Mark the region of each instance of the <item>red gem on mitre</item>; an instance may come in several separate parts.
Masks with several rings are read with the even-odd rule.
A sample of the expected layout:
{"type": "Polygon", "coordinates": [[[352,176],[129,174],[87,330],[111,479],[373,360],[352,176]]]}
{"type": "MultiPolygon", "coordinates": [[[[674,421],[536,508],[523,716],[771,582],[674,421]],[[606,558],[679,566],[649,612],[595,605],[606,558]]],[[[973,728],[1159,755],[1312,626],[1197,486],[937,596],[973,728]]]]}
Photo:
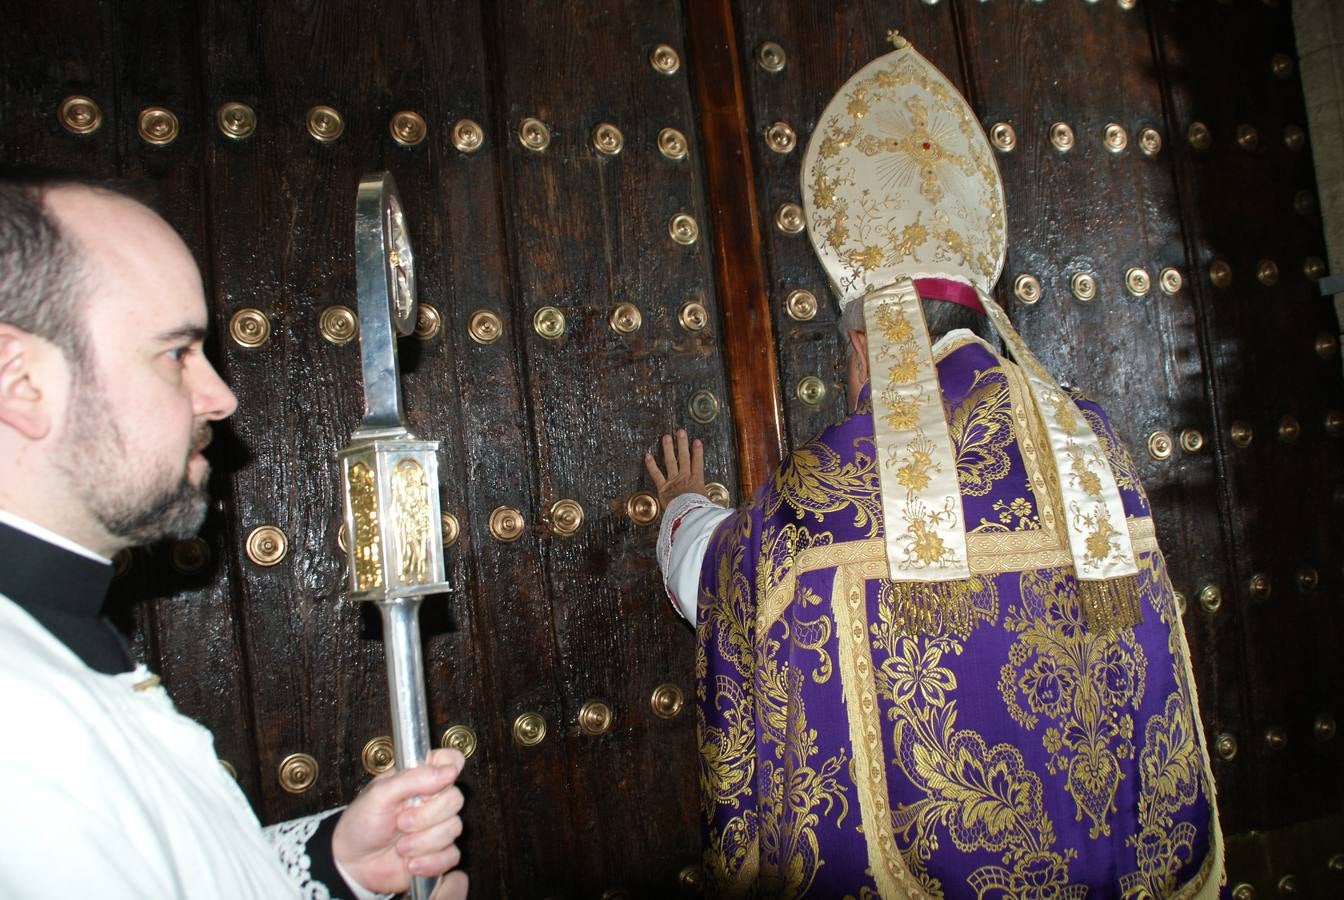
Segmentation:
{"type": "Polygon", "coordinates": [[[929,150],[931,146],[932,145],[928,142],[923,142],[922,147],[925,150],[929,150]]]}

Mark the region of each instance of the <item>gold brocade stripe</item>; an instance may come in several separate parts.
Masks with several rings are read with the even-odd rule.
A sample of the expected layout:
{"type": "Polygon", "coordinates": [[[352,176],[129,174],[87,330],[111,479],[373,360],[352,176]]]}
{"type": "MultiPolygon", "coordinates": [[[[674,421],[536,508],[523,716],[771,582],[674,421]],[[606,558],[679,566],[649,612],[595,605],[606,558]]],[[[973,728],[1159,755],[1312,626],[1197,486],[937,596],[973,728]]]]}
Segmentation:
{"type": "Polygon", "coordinates": [[[1055,505],[1060,493],[1058,482],[1053,466],[1043,466],[1039,455],[1043,451],[1048,452],[1049,444],[1044,425],[1035,404],[1030,399],[1030,389],[1022,369],[999,359],[1008,387],[1013,424],[1022,458],[1036,505],[1040,526],[1051,535],[1059,535],[1055,505]]]}
{"type": "MultiPolygon", "coordinates": [[[[1172,900],[1214,900],[1221,896],[1220,888],[1226,879],[1225,862],[1225,848],[1218,811],[1217,794],[1206,737],[1198,716],[1200,705],[1190,652],[1183,624],[1178,617],[1172,628],[1181,656],[1181,671],[1185,679],[1189,702],[1195,721],[1195,732],[1198,737],[1202,771],[1210,812],[1209,850],[1199,872],[1173,894],[1172,900]]],[[[1169,593],[1173,590],[1168,579],[1164,576],[1165,588],[1169,593]]]]}
{"type": "MultiPolygon", "coordinates": [[[[1072,557],[1058,535],[1049,535],[1043,529],[1023,532],[975,533],[967,535],[971,573],[981,575],[1072,566],[1072,557]]],[[[810,548],[801,552],[795,562],[794,577],[806,572],[858,563],[882,562],[886,560],[884,539],[876,538],[810,548]]],[[[1136,553],[1158,550],[1154,524],[1151,517],[1127,518],[1129,535],[1136,553]]]]}
{"type": "MultiPolygon", "coordinates": [[[[895,843],[893,832],[877,694],[868,641],[865,589],[869,568],[843,565],[836,573],[831,596],[831,606],[836,628],[839,663],[853,758],[853,772],[870,870],[880,898],[927,897],[910,875],[895,843]]],[[[885,545],[881,538],[860,543],[877,547],[879,574],[886,574],[885,545]]]]}
{"type": "Polygon", "coordinates": [[[758,642],[765,640],[775,622],[793,602],[795,598],[798,570],[791,566],[786,574],[774,587],[767,591],[765,596],[758,604],[756,621],[758,642]]]}

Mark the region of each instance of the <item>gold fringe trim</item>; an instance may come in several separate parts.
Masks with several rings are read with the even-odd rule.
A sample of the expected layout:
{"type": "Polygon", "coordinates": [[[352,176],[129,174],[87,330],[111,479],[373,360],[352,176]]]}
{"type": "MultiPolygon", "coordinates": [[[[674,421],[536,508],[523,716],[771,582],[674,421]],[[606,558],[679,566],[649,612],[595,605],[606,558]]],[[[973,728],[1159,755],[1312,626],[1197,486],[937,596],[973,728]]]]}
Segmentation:
{"type": "Polygon", "coordinates": [[[971,585],[966,578],[942,582],[921,582],[903,581],[890,583],[894,616],[894,631],[907,637],[936,636],[946,633],[961,635],[970,634],[975,614],[971,585]]]}
{"type": "Polygon", "coordinates": [[[1137,576],[1130,575],[1101,581],[1079,581],[1077,592],[1082,609],[1085,627],[1089,632],[1106,633],[1120,629],[1137,626],[1142,620],[1140,593],[1137,576]]]}

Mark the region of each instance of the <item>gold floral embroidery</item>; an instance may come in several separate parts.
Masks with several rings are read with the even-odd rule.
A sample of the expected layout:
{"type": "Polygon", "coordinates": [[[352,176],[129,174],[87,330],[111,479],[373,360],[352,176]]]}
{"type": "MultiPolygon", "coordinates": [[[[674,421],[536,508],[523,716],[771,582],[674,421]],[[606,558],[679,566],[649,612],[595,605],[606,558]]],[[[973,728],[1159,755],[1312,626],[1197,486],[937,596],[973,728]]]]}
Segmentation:
{"type": "Polygon", "coordinates": [[[1075,802],[1078,819],[1089,817],[1091,838],[1110,834],[1109,814],[1115,811],[1115,794],[1123,776],[1119,761],[1133,756],[1133,715],[1141,703],[1147,662],[1145,654],[1129,629],[1103,633],[1084,628],[1083,614],[1076,595],[1076,582],[1062,569],[1023,572],[1020,577],[1022,608],[1007,615],[1003,626],[1018,635],[1000,672],[999,687],[1008,711],[1021,726],[1035,732],[1040,716],[1052,722],[1040,738],[1050,755],[1048,766],[1050,773],[1067,772],[1066,788],[1075,802]]]}
{"type": "Polygon", "coordinates": [[[786,504],[802,516],[810,516],[819,522],[825,514],[853,506],[855,527],[863,529],[867,537],[876,536],[880,519],[880,498],[878,472],[872,449],[872,438],[862,438],[855,444],[857,451],[853,462],[842,464],[839,455],[818,440],[809,441],[787,456],[776,478],[777,491],[765,509],[766,516],[773,516],[782,504],[786,504]]]}
{"type": "Polygon", "coordinates": [[[1093,497],[1098,497],[1101,492],[1101,481],[1094,468],[1100,461],[1092,457],[1082,448],[1075,445],[1069,447],[1068,452],[1071,462],[1070,474],[1081,490],[1093,497]]]}
{"type": "Polygon", "coordinates": [[[904,226],[899,233],[888,233],[887,238],[889,246],[889,252],[884,261],[894,262],[900,259],[912,256],[916,248],[926,242],[929,237],[929,230],[919,221],[922,213],[917,215],[915,221],[904,226]]]}
{"type": "Polygon", "coordinates": [[[807,893],[822,861],[815,829],[824,821],[830,828],[840,828],[846,819],[849,803],[841,776],[848,764],[843,750],[817,764],[817,731],[808,727],[801,689],[801,675],[791,668],[787,674],[789,700],[787,707],[786,733],[780,735],[777,743],[768,738],[763,742],[772,746],[774,761],[767,752],[761,754],[761,777],[766,788],[760,798],[760,849],[764,861],[757,886],[759,894],[766,897],[797,897],[807,893]]]}
{"type": "MultiPolygon", "coordinates": [[[[983,866],[970,874],[968,881],[980,897],[995,889],[1012,898],[1082,897],[1086,888],[1068,885],[1068,862],[1077,854],[1071,849],[1061,853],[1053,849],[1056,841],[1053,825],[1044,809],[1041,778],[1028,769],[1020,752],[1007,743],[988,747],[979,733],[956,729],[956,701],[940,705],[898,701],[894,692],[895,685],[879,670],[879,687],[893,701],[895,764],[926,797],[897,807],[893,814],[893,827],[904,845],[903,856],[910,871],[930,894],[941,894],[943,885],[927,868],[938,845],[935,829],[941,825],[962,852],[981,850],[1002,853],[1003,865],[983,866]]],[[[901,641],[913,643],[926,639],[905,638],[901,641]]],[[[934,637],[929,645],[948,640],[934,637]]]]}
{"type": "Polygon", "coordinates": [[[1099,562],[1109,555],[1111,550],[1111,537],[1120,533],[1111,524],[1103,509],[1099,510],[1095,517],[1088,517],[1088,521],[1093,526],[1093,531],[1089,533],[1086,543],[1090,557],[1099,562]]]}
{"type": "MultiPolygon", "coordinates": [[[[817,731],[808,727],[802,691],[803,672],[781,657],[781,645],[792,636],[794,646],[804,644],[818,653],[821,663],[813,672],[813,680],[828,681],[832,667],[827,645],[831,640],[830,619],[823,615],[812,621],[784,622],[783,638],[765,637],[755,656],[749,691],[732,678],[720,677],[714,682],[714,705],[724,727],[709,728],[701,710],[698,714],[701,758],[701,790],[715,807],[738,808],[744,794],[755,789],[754,804],[729,820],[722,832],[711,831],[706,857],[711,880],[725,895],[738,895],[748,883],[758,895],[791,897],[806,893],[822,863],[816,830],[823,822],[834,829],[843,826],[849,805],[843,778],[847,762],[844,750],[818,762],[817,731]]],[[[801,606],[819,606],[822,599],[805,591],[800,596],[801,606]]]]}
{"type": "Polygon", "coordinates": [[[924,400],[921,392],[913,396],[899,394],[890,390],[884,390],[881,395],[888,408],[885,418],[886,425],[893,431],[899,432],[914,429],[918,423],[918,411],[924,400]]]}
{"type": "Polygon", "coordinates": [[[952,447],[936,383],[922,378],[920,360],[931,361],[927,332],[922,322],[917,295],[911,282],[903,281],[887,296],[879,295],[866,301],[865,314],[870,332],[882,336],[868,345],[875,396],[883,401],[875,406],[876,446],[889,478],[886,495],[878,494],[884,513],[891,573],[942,572],[954,577],[965,570],[965,532],[959,495],[940,490],[952,476],[944,468],[952,461],[952,447]],[[898,486],[905,488],[902,499],[898,486]]]}
{"type": "MultiPolygon", "coordinates": [[[[817,653],[817,667],[812,670],[811,676],[814,682],[821,684],[828,682],[833,674],[833,664],[830,652],[827,648],[832,638],[832,618],[823,614],[812,620],[806,620],[796,615],[790,629],[787,622],[784,639],[791,640],[795,647],[817,653]]],[[[811,606],[819,606],[823,599],[805,586],[798,593],[796,603],[797,610],[801,611],[811,606]]]]}
{"type": "Polygon", "coordinates": [[[945,563],[954,563],[958,561],[954,551],[946,545],[937,530],[956,519],[950,504],[960,501],[958,497],[950,497],[942,510],[932,510],[918,501],[908,502],[904,508],[904,517],[908,524],[904,531],[895,539],[903,554],[903,561],[906,566],[913,569],[945,563]]]}
{"type": "Polygon", "coordinates": [[[977,373],[970,389],[962,401],[949,409],[949,432],[952,440],[959,486],[963,495],[978,497],[988,494],[996,482],[1006,476],[1012,467],[1007,449],[1014,441],[1012,414],[1006,378],[998,367],[977,373]]]}
{"type": "MultiPolygon", "coordinates": [[[[1050,405],[1055,420],[1063,432],[1070,435],[1076,431],[1078,410],[1071,397],[1061,391],[1052,388],[1042,392],[1042,401],[1050,405]]],[[[1048,385],[1054,380],[1047,378],[1043,379],[1048,385]]]]}
{"type": "Polygon", "coordinates": [[[798,554],[815,547],[827,545],[832,541],[832,533],[824,532],[814,535],[807,528],[789,523],[781,527],[769,527],[762,532],[757,565],[755,631],[758,640],[762,639],[777,620],[796,600],[797,582],[796,559],[798,554]]]}
{"type": "Polygon", "coordinates": [[[862,88],[858,88],[854,92],[847,106],[847,111],[849,115],[856,119],[861,119],[866,116],[870,107],[867,89],[862,88]]]}
{"type": "Polygon", "coordinates": [[[1077,503],[1072,503],[1070,509],[1075,519],[1087,532],[1086,543],[1087,561],[1099,563],[1112,553],[1115,537],[1121,533],[1111,524],[1105,505],[1100,504],[1095,505],[1092,512],[1088,513],[1081,510],[1077,503]]]}
{"type": "Polygon", "coordinates": [[[1099,413],[1092,409],[1080,406],[1080,412],[1098,438],[1117,484],[1123,490],[1129,490],[1145,497],[1137,467],[1123,442],[1116,438],[1099,413]]]}
{"type": "Polygon", "coordinates": [[[998,522],[991,522],[982,517],[980,525],[974,531],[1018,531],[1035,530],[1040,528],[1039,516],[1035,512],[1031,502],[1025,497],[1016,497],[1010,501],[996,500],[991,508],[998,513],[998,522]]]}
{"type": "Polygon", "coordinates": [[[1140,783],[1139,810],[1140,831],[1125,842],[1135,850],[1139,869],[1122,877],[1121,884],[1125,898],[1166,897],[1176,892],[1178,872],[1193,858],[1197,829],[1188,821],[1174,822],[1173,814],[1197,800],[1200,786],[1200,764],[1188,709],[1179,692],[1173,692],[1167,699],[1163,713],[1150,718],[1145,729],[1145,745],[1139,760],[1140,783]]]}
{"type": "Polygon", "coordinates": [[[712,634],[718,656],[730,663],[741,678],[748,679],[753,669],[754,619],[752,612],[751,593],[752,585],[743,573],[747,542],[751,532],[751,517],[740,510],[732,527],[721,530],[718,548],[712,548],[717,560],[717,592],[701,590],[698,598],[697,649],[695,664],[697,683],[702,693],[708,670],[706,648],[712,634]]]}
{"type": "Polygon", "coordinates": [[[849,265],[856,269],[864,269],[875,268],[882,263],[884,254],[881,247],[869,245],[860,249],[850,251],[848,258],[849,265]]]}
{"type": "Polygon", "coordinates": [[[700,772],[700,788],[704,797],[711,798],[716,805],[738,806],[738,798],[752,786],[755,773],[755,705],[751,696],[736,682],[727,678],[719,678],[715,684],[715,706],[726,724],[725,728],[710,728],[702,721],[698,730],[701,761],[700,772]]]}
{"type": "Polygon", "coordinates": [[[906,449],[906,456],[897,469],[897,482],[912,492],[921,491],[930,483],[930,469],[935,468],[933,458],[934,447],[926,439],[917,436],[906,449]]]}
{"type": "MultiPolygon", "coordinates": [[[[877,316],[877,325],[883,337],[888,344],[903,344],[914,337],[914,329],[912,324],[897,310],[888,306],[880,309],[877,316]]],[[[884,348],[883,357],[892,352],[890,348],[884,348]]]]}
{"type": "MultiPolygon", "coordinates": [[[[1056,852],[1054,827],[1044,809],[1041,778],[1027,768],[1020,752],[1006,743],[988,747],[978,733],[956,729],[957,703],[948,696],[958,687],[955,675],[942,661],[962,652],[968,630],[954,638],[951,634],[909,636],[901,632],[902,613],[893,591],[878,591],[877,620],[869,626],[867,646],[854,646],[850,654],[871,656],[876,691],[891,704],[887,717],[893,721],[891,761],[925,797],[893,809],[890,820],[908,870],[924,891],[937,896],[944,888],[927,866],[938,846],[937,828],[943,828],[961,851],[986,850],[1002,854],[1003,865],[983,866],[967,879],[980,896],[996,890],[1011,898],[1063,897],[1080,899],[1085,889],[1068,885],[1068,863],[1075,851],[1056,852]]],[[[982,621],[992,622],[998,613],[996,595],[979,608],[982,621]]],[[[862,605],[851,603],[847,615],[862,618],[862,605]]],[[[990,578],[978,584],[982,591],[993,585],[990,578]]]]}
{"type": "Polygon", "coordinates": [[[1205,782],[1206,771],[1192,716],[1193,698],[1187,686],[1188,669],[1178,629],[1182,627],[1171,599],[1172,593],[1160,551],[1143,554],[1139,560],[1139,580],[1143,596],[1168,629],[1168,649],[1171,654],[1175,689],[1167,698],[1163,712],[1151,717],[1146,724],[1144,748],[1139,757],[1139,833],[1127,839],[1127,844],[1135,849],[1138,870],[1121,876],[1121,887],[1127,900],[1156,896],[1167,897],[1190,896],[1204,885],[1209,876],[1215,852],[1211,845],[1199,871],[1183,888],[1178,882],[1179,872],[1192,860],[1198,831],[1190,822],[1175,822],[1175,813],[1197,801],[1201,793],[1212,803],[1211,786],[1205,782]]]}
{"type": "Polygon", "coordinates": [[[878,684],[884,684],[892,697],[898,704],[907,704],[918,697],[918,702],[939,706],[946,705],[946,693],[956,690],[957,681],[951,670],[940,666],[945,648],[935,641],[922,648],[914,640],[900,640],[898,653],[886,659],[881,668],[882,678],[878,684]]]}

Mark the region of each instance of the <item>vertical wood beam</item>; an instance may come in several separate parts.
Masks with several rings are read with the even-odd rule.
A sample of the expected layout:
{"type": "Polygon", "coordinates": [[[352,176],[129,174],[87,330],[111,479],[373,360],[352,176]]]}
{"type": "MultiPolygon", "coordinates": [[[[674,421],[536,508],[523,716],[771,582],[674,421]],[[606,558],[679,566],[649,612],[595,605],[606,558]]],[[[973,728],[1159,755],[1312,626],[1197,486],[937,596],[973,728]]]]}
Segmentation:
{"type": "Polygon", "coordinates": [[[746,107],[733,16],[729,0],[687,0],[690,75],[700,110],[701,149],[706,169],[717,292],[723,315],[724,349],[736,438],[741,489],[744,496],[756,491],[785,453],[783,418],[767,289],[746,107]]]}

